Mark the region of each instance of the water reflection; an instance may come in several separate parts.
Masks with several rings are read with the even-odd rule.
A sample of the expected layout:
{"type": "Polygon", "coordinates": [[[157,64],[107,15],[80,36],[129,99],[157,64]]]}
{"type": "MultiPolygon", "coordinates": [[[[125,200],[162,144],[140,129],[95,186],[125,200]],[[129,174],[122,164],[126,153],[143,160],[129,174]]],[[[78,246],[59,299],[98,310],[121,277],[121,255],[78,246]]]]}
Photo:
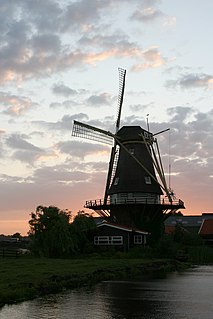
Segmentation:
{"type": "Polygon", "coordinates": [[[213,267],[207,266],[191,270],[181,274],[172,274],[167,277],[169,278],[139,282],[130,282],[126,281],[118,282],[103,282],[90,289],[81,289],[62,294],[52,295],[15,305],[3,307],[0,313],[0,319],[6,319],[10,318],[17,319],[66,319],[70,318],[81,319],[89,318],[106,319],[134,319],[138,318],[149,319],[211,319],[213,311],[212,297],[213,293],[213,267]]]}

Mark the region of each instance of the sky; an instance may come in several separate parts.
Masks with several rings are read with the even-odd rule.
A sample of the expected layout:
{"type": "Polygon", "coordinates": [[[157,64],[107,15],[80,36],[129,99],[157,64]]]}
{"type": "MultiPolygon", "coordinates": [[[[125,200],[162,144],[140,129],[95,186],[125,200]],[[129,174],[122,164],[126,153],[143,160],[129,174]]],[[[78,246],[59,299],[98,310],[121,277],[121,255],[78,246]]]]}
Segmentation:
{"type": "Polygon", "coordinates": [[[0,0],[0,234],[12,234],[19,231],[24,236],[29,229],[28,222],[31,214],[38,205],[52,205],[72,211],[73,215],[84,208],[86,200],[103,198],[110,151],[110,146],[72,137],[71,132],[74,119],[114,132],[117,107],[118,85],[118,66],[127,70],[124,100],[121,118],[121,125],[139,125],[146,129],[147,113],[150,130],[154,133],[170,127],[170,131],[157,136],[167,179],[170,165],[171,169],[170,181],[177,198],[181,198],[185,203],[184,214],[199,214],[212,211],[213,167],[213,68],[212,58],[213,46],[211,38],[213,4],[213,0],[127,0],[0,0]]]}

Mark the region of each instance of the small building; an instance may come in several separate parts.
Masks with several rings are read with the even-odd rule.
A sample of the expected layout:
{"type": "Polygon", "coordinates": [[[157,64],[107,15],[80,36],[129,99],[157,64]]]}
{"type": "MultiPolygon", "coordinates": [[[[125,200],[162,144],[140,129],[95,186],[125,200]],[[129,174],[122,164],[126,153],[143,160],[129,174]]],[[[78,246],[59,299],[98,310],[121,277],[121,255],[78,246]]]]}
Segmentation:
{"type": "Polygon", "coordinates": [[[174,233],[177,225],[181,227],[181,229],[186,231],[191,234],[197,234],[204,240],[206,244],[211,245],[213,245],[213,213],[202,213],[202,215],[177,215],[171,216],[166,220],[164,224],[165,226],[165,233],[169,235],[170,234],[174,233]]]}
{"type": "Polygon", "coordinates": [[[94,237],[94,244],[95,246],[116,247],[123,250],[127,251],[131,248],[135,246],[146,245],[147,243],[147,238],[149,234],[148,232],[116,224],[103,220],[101,223],[97,224],[97,229],[96,233],[94,237]]]}
{"type": "Polygon", "coordinates": [[[211,213],[204,213],[201,215],[176,215],[168,217],[165,221],[165,232],[168,234],[170,234],[175,231],[176,226],[178,225],[180,226],[189,232],[193,234],[198,234],[199,231],[202,224],[204,220],[211,219],[213,219],[213,214],[211,213]]]}
{"type": "Polygon", "coordinates": [[[198,232],[202,223],[203,219],[203,216],[201,215],[174,215],[176,216],[171,216],[166,219],[165,224],[165,232],[170,234],[175,231],[176,226],[178,225],[180,226],[191,233],[196,234],[198,234],[198,232]]]}

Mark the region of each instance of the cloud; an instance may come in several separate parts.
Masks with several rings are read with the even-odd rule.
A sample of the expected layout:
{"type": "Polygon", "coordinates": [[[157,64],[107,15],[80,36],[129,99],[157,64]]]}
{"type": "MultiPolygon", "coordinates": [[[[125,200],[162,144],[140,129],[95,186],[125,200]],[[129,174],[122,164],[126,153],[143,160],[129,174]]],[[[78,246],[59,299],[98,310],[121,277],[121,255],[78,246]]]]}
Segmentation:
{"type": "Polygon", "coordinates": [[[85,34],[78,41],[79,45],[90,48],[92,47],[95,48],[100,48],[104,49],[104,51],[108,52],[113,52],[118,54],[122,54],[122,51],[129,52],[137,51],[138,49],[138,43],[129,41],[129,37],[127,34],[122,31],[116,30],[117,31],[109,34],[106,33],[108,32],[103,32],[102,34],[98,33],[94,35],[85,34]]]}
{"type": "Polygon", "coordinates": [[[84,113],[77,113],[79,114],[69,115],[64,115],[61,120],[60,120],[56,122],[38,121],[32,121],[32,124],[45,128],[51,130],[66,130],[71,131],[71,130],[73,123],[74,120],[82,121],[83,120],[88,120],[88,115],[84,113]]]}
{"type": "Polygon", "coordinates": [[[18,180],[18,177],[4,176],[4,181],[0,179],[1,194],[3,198],[7,199],[6,201],[1,201],[0,205],[1,211],[6,212],[5,216],[1,213],[1,219],[8,219],[8,212],[11,219],[20,219],[29,220],[30,218],[29,214],[39,205],[47,206],[53,205],[63,209],[69,208],[75,214],[80,208],[83,209],[86,199],[92,199],[94,195],[101,196],[102,186],[104,189],[105,175],[101,172],[89,174],[82,171],[72,172],[65,167],[55,166],[51,167],[47,166],[37,170],[24,181],[18,180]],[[8,198],[8,194],[10,194],[10,199],[13,199],[8,207],[8,198]]]}
{"type": "MultiPolygon", "coordinates": [[[[3,31],[0,37],[2,45],[0,48],[0,66],[1,70],[0,83],[4,84],[16,81],[20,82],[49,76],[59,72],[63,72],[72,68],[83,69],[88,66],[93,66],[97,63],[113,57],[116,58],[123,58],[130,57],[134,59],[144,56],[147,64],[142,66],[138,65],[137,69],[160,66],[158,64],[163,62],[163,58],[154,61],[150,64],[146,51],[143,52],[136,42],[131,42],[127,33],[119,30],[115,30],[110,24],[106,25],[103,15],[106,9],[110,9],[112,14],[116,13],[121,3],[123,6],[129,1],[116,1],[96,0],[90,1],[84,0],[73,2],[64,2],[60,4],[56,1],[52,0],[43,1],[23,0],[24,1],[17,0],[15,6],[13,2],[8,2],[1,11],[0,16],[3,20],[3,31]],[[6,19],[4,13],[8,15],[6,19]]],[[[158,1],[143,1],[143,7],[146,12],[143,17],[151,18],[160,14],[159,10],[147,6],[148,4],[155,5],[158,1]]],[[[75,93],[66,87],[55,87],[55,94],[69,96],[67,95],[75,93]]],[[[141,2],[135,1],[134,5],[141,2]]]]}
{"type": "Polygon", "coordinates": [[[134,112],[138,112],[146,109],[150,107],[153,107],[153,104],[155,103],[151,102],[150,103],[144,104],[140,104],[130,105],[130,109],[134,112]]]}
{"type": "Polygon", "coordinates": [[[68,97],[66,96],[74,95],[78,94],[78,91],[70,88],[70,87],[67,86],[62,83],[58,83],[53,86],[52,90],[54,94],[63,96],[68,97]]]}
{"type": "Polygon", "coordinates": [[[41,149],[26,141],[25,139],[28,138],[26,135],[12,134],[11,136],[7,138],[7,145],[12,148],[15,149],[27,150],[32,151],[41,151],[41,149]]]}
{"type": "Polygon", "coordinates": [[[21,177],[17,176],[12,176],[5,174],[0,174],[0,181],[3,182],[15,183],[18,182],[22,182],[25,180],[21,177]]]}
{"type": "Polygon", "coordinates": [[[61,142],[57,143],[56,148],[62,153],[68,154],[73,157],[73,158],[78,157],[81,159],[88,155],[94,155],[94,154],[98,155],[109,152],[109,147],[105,146],[105,145],[89,143],[85,142],[73,141],[63,141],[65,142],[61,142]]]}
{"type": "Polygon", "coordinates": [[[193,109],[191,107],[175,106],[177,107],[172,107],[167,109],[168,116],[169,114],[170,116],[170,123],[172,122],[176,122],[181,123],[185,122],[192,113],[194,113],[193,109]]]}
{"type": "Polygon", "coordinates": [[[14,133],[9,136],[6,140],[6,145],[12,149],[13,150],[14,150],[12,157],[22,162],[25,162],[29,164],[32,164],[42,156],[46,155],[46,151],[32,144],[25,140],[29,138],[25,135],[16,134],[14,133]]]}
{"type": "Polygon", "coordinates": [[[98,107],[96,106],[107,105],[112,105],[113,101],[112,96],[111,98],[110,94],[106,93],[102,93],[98,95],[92,95],[86,100],[87,101],[85,102],[91,106],[98,107]]]}
{"type": "Polygon", "coordinates": [[[74,107],[78,107],[80,104],[81,106],[81,104],[75,101],[71,100],[66,100],[61,103],[57,102],[54,102],[50,104],[50,108],[56,109],[58,108],[62,108],[69,109],[74,107]]]}
{"type": "Polygon", "coordinates": [[[50,130],[69,131],[71,132],[73,124],[73,121],[76,120],[105,130],[109,130],[113,132],[114,132],[115,128],[115,124],[114,117],[112,116],[107,116],[104,118],[100,120],[89,120],[89,116],[87,114],[83,113],[76,113],[78,114],[68,115],[64,115],[61,120],[57,121],[57,122],[37,121],[32,121],[32,124],[42,128],[50,130]]]}
{"type": "Polygon", "coordinates": [[[158,48],[156,47],[152,47],[142,52],[141,57],[145,62],[136,64],[132,66],[131,71],[136,72],[144,71],[145,70],[149,68],[156,68],[166,64],[168,60],[162,56],[158,48]]]}
{"type": "Polygon", "coordinates": [[[32,48],[37,52],[42,55],[43,54],[45,54],[52,53],[54,50],[56,53],[60,51],[61,45],[61,41],[59,36],[55,34],[49,33],[44,33],[46,34],[36,35],[32,38],[32,48]]]}
{"type": "Polygon", "coordinates": [[[160,1],[151,1],[147,0],[149,1],[143,1],[139,2],[139,5],[137,9],[131,14],[130,19],[130,20],[140,22],[146,24],[152,24],[156,21],[162,21],[162,25],[165,26],[172,26],[177,23],[176,22],[176,17],[172,16],[169,16],[163,12],[158,8],[160,1]]]}
{"type": "Polygon", "coordinates": [[[29,163],[27,164],[33,165],[35,161],[36,161],[41,158],[40,157],[44,155],[46,153],[43,151],[39,151],[25,150],[27,151],[22,150],[18,150],[13,153],[12,158],[20,161],[24,163],[29,163]]]}
{"type": "Polygon", "coordinates": [[[146,8],[139,10],[141,9],[136,10],[132,15],[131,18],[132,20],[136,20],[144,23],[151,22],[152,22],[157,19],[164,16],[164,14],[159,10],[153,7],[146,7],[146,8]]]}
{"type": "Polygon", "coordinates": [[[0,38],[2,44],[0,48],[0,65],[1,71],[0,82],[3,84],[14,81],[20,81],[42,77],[46,77],[53,73],[63,71],[71,67],[76,68],[82,68],[86,64],[93,64],[99,61],[102,61],[119,52],[112,50],[112,46],[106,51],[102,48],[96,53],[91,45],[87,50],[79,47],[78,38],[82,36],[92,25],[98,32],[101,22],[101,10],[110,5],[107,1],[98,1],[94,0],[89,2],[84,0],[76,2],[70,2],[59,5],[58,2],[53,0],[42,1],[22,0],[24,1],[17,0],[15,4],[12,2],[7,2],[2,9],[0,15],[2,30],[0,38]],[[70,45],[70,34],[76,34],[76,39],[70,45]]]}
{"type": "MultiPolygon", "coordinates": [[[[176,158],[185,157],[185,161],[196,161],[198,167],[203,167],[203,163],[208,163],[208,159],[212,158],[213,154],[213,151],[211,147],[209,147],[212,142],[213,124],[213,110],[207,113],[197,112],[195,110],[188,108],[179,106],[168,110],[168,114],[172,115],[170,122],[172,129],[172,147],[176,154],[176,158]]],[[[209,172],[213,171],[209,167],[209,172]]],[[[183,170],[185,169],[183,166],[183,170]]]]}
{"type": "Polygon", "coordinates": [[[35,26],[37,32],[40,34],[44,32],[52,32],[54,29],[57,33],[59,31],[61,24],[61,20],[63,20],[63,14],[64,10],[62,6],[59,6],[59,4],[57,1],[53,0],[40,1],[28,0],[21,1],[19,0],[20,5],[16,8],[18,9],[22,8],[22,13],[21,17],[22,17],[26,16],[31,23],[35,26]]]}
{"type": "Polygon", "coordinates": [[[82,1],[70,3],[67,7],[66,7],[63,18],[64,22],[63,23],[63,29],[68,30],[66,29],[70,29],[72,30],[80,27],[81,30],[84,30],[86,26],[93,25],[97,23],[99,21],[100,17],[100,10],[106,7],[107,2],[105,0],[101,1],[95,0],[89,2],[86,0],[80,0],[82,1]]]}
{"type": "Polygon", "coordinates": [[[9,81],[18,80],[20,81],[27,80],[34,78],[46,77],[56,72],[62,72],[68,69],[73,68],[82,68],[87,65],[92,65],[93,67],[97,63],[113,57],[117,58],[122,57],[136,57],[140,55],[140,49],[136,48],[125,48],[124,50],[120,50],[117,48],[113,48],[109,50],[104,50],[102,49],[98,52],[84,52],[79,49],[75,49],[65,53],[61,51],[58,55],[54,52],[51,54],[45,55],[38,53],[34,51],[29,54],[27,53],[23,60],[24,61],[18,60],[14,63],[12,60],[9,65],[4,64],[2,68],[2,74],[0,80],[3,84],[9,81]]]}
{"type": "Polygon", "coordinates": [[[176,25],[177,20],[175,16],[170,16],[172,17],[165,17],[163,24],[166,28],[168,26],[172,26],[176,25]]]}
{"type": "Polygon", "coordinates": [[[212,89],[213,87],[213,75],[206,74],[202,73],[197,74],[189,73],[191,74],[186,74],[181,76],[178,80],[170,80],[166,82],[166,86],[169,87],[175,87],[179,86],[181,88],[188,89],[197,88],[212,89]]]}
{"type": "Polygon", "coordinates": [[[60,165],[56,166],[47,166],[37,169],[34,173],[33,178],[28,178],[31,180],[38,183],[48,183],[48,184],[53,182],[60,183],[64,183],[81,182],[85,182],[90,178],[90,174],[87,173],[83,171],[76,171],[78,170],[73,171],[67,166],[63,165],[60,165]]]}
{"type": "Polygon", "coordinates": [[[14,94],[2,92],[0,92],[0,103],[2,103],[5,107],[5,109],[2,113],[14,116],[19,116],[23,114],[27,111],[36,106],[37,106],[37,103],[33,102],[30,98],[16,95],[14,94]]]}

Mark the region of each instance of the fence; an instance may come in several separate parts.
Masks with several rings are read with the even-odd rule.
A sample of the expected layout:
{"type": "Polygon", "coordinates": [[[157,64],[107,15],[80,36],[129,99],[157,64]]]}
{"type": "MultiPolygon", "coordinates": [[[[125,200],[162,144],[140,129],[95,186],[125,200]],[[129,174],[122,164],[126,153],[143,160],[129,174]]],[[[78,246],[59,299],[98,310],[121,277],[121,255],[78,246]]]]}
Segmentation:
{"type": "Polygon", "coordinates": [[[19,254],[18,250],[5,248],[1,248],[0,251],[0,257],[5,258],[3,257],[7,258],[5,257],[11,257],[15,258],[19,257],[20,254],[19,254]]]}

